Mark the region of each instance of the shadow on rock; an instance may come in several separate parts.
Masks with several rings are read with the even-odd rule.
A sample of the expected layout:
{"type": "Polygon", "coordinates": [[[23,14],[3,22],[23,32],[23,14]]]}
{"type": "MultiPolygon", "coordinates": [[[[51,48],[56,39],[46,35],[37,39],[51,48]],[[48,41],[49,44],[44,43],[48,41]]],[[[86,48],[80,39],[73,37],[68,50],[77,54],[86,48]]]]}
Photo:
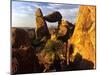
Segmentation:
{"type": "Polygon", "coordinates": [[[82,58],[82,54],[81,56],[78,52],[75,56],[75,58],[73,62],[70,62],[67,68],[67,70],[84,70],[95,69],[93,68],[94,66],[93,62],[89,61],[90,60],[84,59],[82,58]]]}

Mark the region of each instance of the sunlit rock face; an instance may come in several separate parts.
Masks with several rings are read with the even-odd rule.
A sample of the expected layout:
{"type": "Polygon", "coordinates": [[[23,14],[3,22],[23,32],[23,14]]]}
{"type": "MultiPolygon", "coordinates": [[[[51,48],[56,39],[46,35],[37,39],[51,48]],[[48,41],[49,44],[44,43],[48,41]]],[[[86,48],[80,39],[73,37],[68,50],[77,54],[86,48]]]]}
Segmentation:
{"type": "Polygon", "coordinates": [[[88,60],[94,63],[94,67],[95,69],[95,65],[96,61],[95,63],[96,49],[95,45],[96,46],[95,44],[97,43],[95,43],[96,39],[95,41],[96,37],[96,24],[95,26],[96,22],[95,20],[96,18],[95,19],[96,13],[96,7],[94,6],[87,6],[81,5],[83,6],[80,6],[79,12],[77,16],[75,27],[74,33],[73,34],[70,40],[69,39],[70,45],[71,43],[74,47],[74,54],[78,53],[77,52],[81,54],[83,58],[88,60]]]}
{"type": "Polygon", "coordinates": [[[48,38],[49,34],[49,31],[46,23],[43,17],[43,16],[42,12],[40,8],[37,8],[35,13],[36,17],[36,34],[37,38],[41,39],[42,38],[45,36],[47,36],[48,38]]]}

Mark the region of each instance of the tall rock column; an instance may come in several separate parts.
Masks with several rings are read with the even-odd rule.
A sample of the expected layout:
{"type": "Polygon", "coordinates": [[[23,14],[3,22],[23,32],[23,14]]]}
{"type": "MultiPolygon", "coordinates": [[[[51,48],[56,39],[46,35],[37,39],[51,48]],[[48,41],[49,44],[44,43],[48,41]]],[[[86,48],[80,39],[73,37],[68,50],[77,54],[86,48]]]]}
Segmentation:
{"type": "Polygon", "coordinates": [[[95,44],[96,40],[95,42],[96,36],[96,28],[95,21],[96,23],[95,19],[96,11],[95,12],[96,7],[94,6],[86,6],[82,5],[84,6],[80,6],[79,12],[77,18],[75,28],[73,35],[70,40],[70,45],[71,43],[74,47],[74,54],[78,53],[77,52],[81,54],[83,58],[94,63],[94,69],[95,67],[95,63],[96,59],[95,61],[96,51],[95,44]]]}
{"type": "Polygon", "coordinates": [[[44,36],[49,37],[49,31],[46,23],[43,17],[43,16],[42,12],[40,8],[37,8],[35,14],[36,12],[36,35],[38,39],[42,39],[44,36]]]}

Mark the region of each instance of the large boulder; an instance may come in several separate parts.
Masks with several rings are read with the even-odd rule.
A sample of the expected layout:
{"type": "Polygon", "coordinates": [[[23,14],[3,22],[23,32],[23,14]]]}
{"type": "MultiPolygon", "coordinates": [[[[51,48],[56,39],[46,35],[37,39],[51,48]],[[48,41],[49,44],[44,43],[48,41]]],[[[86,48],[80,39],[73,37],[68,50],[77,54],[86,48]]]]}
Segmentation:
{"type": "Polygon", "coordinates": [[[45,16],[44,17],[45,20],[49,22],[56,22],[61,20],[62,18],[62,14],[61,16],[60,12],[56,11],[54,12],[53,12],[45,16]]]}
{"type": "MultiPolygon", "coordinates": [[[[69,39],[69,43],[73,45],[74,46],[73,50],[74,48],[74,54],[72,55],[76,55],[76,53],[80,53],[81,56],[82,54],[83,59],[85,59],[89,61],[93,62],[94,66],[95,69],[96,58],[95,60],[96,56],[95,58],[96,54],[95,56],[96,52],[96,46],[95,48],[96,44],[95,46],[96,42],[95,44],[96,40],[95,42],[96,36],[96,29],[95,31],[96,27],[96,24],[95,26],[96,22],[95,20],[96,18],[95,17],[96,13],[95,9],[97,8],[94,6],[87,6],[83,5],[81,6],[80,7],[79,12],[77,18],[75,26],[75,29],[73,34],[70,40],[69,39]]],[[[82,64],[81,65],[82,67],[82,64]]]]}
{"type": "Polygon", "coordinates": [[[43,17],[43,16],[42,12],[40,8],[37,8],[36,11],[36,15],[35,13],[36,17],[36,35],[38,39],[42,39],[44,36],[49,37],[49,31],[46,23],[43,17]]]}

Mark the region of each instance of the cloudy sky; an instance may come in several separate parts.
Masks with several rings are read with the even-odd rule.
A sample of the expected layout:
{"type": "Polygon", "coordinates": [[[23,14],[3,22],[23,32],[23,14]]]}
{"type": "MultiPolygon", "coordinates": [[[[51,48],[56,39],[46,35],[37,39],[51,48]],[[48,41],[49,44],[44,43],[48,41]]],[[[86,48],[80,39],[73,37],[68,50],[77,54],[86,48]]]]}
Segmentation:
{"type": "MultiPolygon", "coordinates": [[[[43,13],[43,15],[46,15],[53,12],[54,11],[58,11],[62,14],[63,18],[64,19],[65,19],[73,23],[75,23],[76,17],[79,9],[79,5],[74,5],[76,4],[72,5],[74,4],[70,5],[72,4],[63,4],[51,3],[37,2],[31,2],[25,1],[27,2],[23,1],[12,1],[12,26],[15,27],[35,27],[36,26],[35,22],[36,24],[35,18],[35,14],[36,8],[41,8],[41,9],[43,13]]],[[[48,23],[47,21],[48,26],[54,26],[55,25],[56,27],[57,23],[48,23]]]]}

